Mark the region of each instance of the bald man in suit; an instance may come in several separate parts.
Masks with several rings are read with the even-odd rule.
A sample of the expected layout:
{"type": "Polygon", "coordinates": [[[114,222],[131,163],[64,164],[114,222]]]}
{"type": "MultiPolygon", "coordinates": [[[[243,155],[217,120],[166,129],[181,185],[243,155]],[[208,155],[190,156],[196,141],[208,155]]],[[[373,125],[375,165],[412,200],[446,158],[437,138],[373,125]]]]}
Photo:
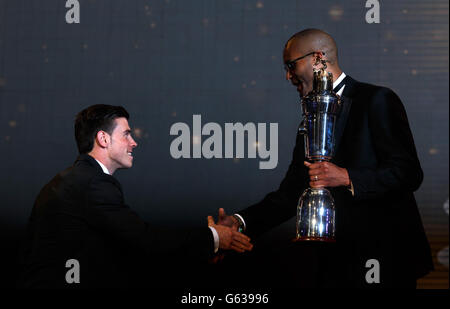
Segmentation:
{"type": "MultiPolygon", "coordinates": [[[[336,151],[332,162],[311,163],[306,161],[303,135],[298,133],[291,164],[278,190],[267,195],[262,201],[231,216],[226,215],[223,209],[219,210],[219,223],[241,230],[253,238],[295,216],[299,197],[308,186],[330,188],[336,204],[336,244],[308,249],[309,260],[303,260],[298,255],[297,266],[309,265],[310,278],[301,278],[306,274],[298,273],[297,281],[313,282],[313,286],[344,287],[415,287],[417,279],[434,269],[430,250],[413,192],[417,190],[422,182],[423,175],[405,110],[398,96],[390,89],[357,81],[342,71],[338,63],[338,51],[335,41],[329,34],[317,29],[306,29],[295,34],[286,43],[283,56],[286,70],[286,77],[304,98],[313,88],[313,68],[317,60],[326,60],[327,70],[333,74],[333,90],[340,95],[343,105],[335,128],[336,151]],[[380,267],[381,279],[379,283],[372,284],[366,280],[367,264],[369,260],[378,260],[380,267]]],[[[301,244],[292,244],[291,249],[302,248],[301,244]]],[[[279,259],[284,262],[291,256],[279,259]]]]}

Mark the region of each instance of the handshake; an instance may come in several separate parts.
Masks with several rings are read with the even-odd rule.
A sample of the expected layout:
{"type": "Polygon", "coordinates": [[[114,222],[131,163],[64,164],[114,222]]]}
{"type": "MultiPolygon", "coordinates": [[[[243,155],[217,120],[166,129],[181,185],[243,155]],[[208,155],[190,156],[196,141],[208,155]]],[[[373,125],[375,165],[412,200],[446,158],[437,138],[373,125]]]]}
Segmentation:
{"type": "Polygon", "coordinates": [[[241,253],[252,250],[253,246],[250,242],[250,238],[242,233],[238,232],[239,224],[238,220],[235,217],[227,215],[226,214],[223,208],[219,208],[219,215],[217,225],[214,221],[213,216],[208,216],[208,226],[214,228],[217,232],[219,236],[219,249],[228,250],[233,250],[241,253]]]}

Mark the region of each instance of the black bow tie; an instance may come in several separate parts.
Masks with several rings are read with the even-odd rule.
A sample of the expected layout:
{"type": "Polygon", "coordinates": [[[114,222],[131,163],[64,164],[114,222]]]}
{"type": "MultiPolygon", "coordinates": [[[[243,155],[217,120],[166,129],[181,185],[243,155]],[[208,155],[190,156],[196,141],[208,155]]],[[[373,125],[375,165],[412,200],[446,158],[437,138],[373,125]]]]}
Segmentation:
{"type": "Polygon", "coordinates": [[[336,93],[338,93],[341,88],[345,85],[345,78],[332,90],[336,93]]]}

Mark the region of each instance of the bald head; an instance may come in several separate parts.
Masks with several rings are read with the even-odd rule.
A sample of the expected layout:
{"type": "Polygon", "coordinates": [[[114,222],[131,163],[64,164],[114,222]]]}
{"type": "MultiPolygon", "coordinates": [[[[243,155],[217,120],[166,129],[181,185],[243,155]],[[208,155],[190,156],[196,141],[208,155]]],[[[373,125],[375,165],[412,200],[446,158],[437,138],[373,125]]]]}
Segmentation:
{"type": "Polygon", "coordinates": [[[292,48],[297,49],[303,53],[308,53],[314,51],[321,51],[325,53],[324,57],[330,65],[334,66],[338,66],[338,53],[336,44],[333,38],[327,33],[321,30],[317,29],[306,29],[295,34],[290,38],[286,44],[285,48],[292,48]]]}
{"type": "Polygon", "coordinates": [[[307,95],[313,88],[314,70],[317,69],[317,60],[326,60],[327,64],[326,71],[332,74],[334,82],[342,73],[338,63],[338,56],[336,44],[333,38],[328,34],[323,31],[316,29],[307,29],[293,35],[286,44],[283,53],[283,59],[286,70],[286,79],[290,81],[297,89],[301,96],[307,95]],[[324,54],[318,53],[323,52],[324,54]]]}

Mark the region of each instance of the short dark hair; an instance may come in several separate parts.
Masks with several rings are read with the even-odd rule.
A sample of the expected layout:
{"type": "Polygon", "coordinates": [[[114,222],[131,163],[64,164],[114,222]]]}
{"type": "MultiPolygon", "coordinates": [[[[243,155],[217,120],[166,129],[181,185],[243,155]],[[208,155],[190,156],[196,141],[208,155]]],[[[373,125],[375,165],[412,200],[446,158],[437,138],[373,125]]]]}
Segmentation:
{"type": "Polygon", "coordinates": [[[129,113],[121,106],[116,106],[100,104],[96,105],[92,105],[78,113],[75,120],[75,137],[78,149],[80,154],[84,154],[89,152],[93,149],[95,137],[99,131],[104,131],[111,135],[115,127],[114,119],[124,117],[129,120],[129,113]]]}

